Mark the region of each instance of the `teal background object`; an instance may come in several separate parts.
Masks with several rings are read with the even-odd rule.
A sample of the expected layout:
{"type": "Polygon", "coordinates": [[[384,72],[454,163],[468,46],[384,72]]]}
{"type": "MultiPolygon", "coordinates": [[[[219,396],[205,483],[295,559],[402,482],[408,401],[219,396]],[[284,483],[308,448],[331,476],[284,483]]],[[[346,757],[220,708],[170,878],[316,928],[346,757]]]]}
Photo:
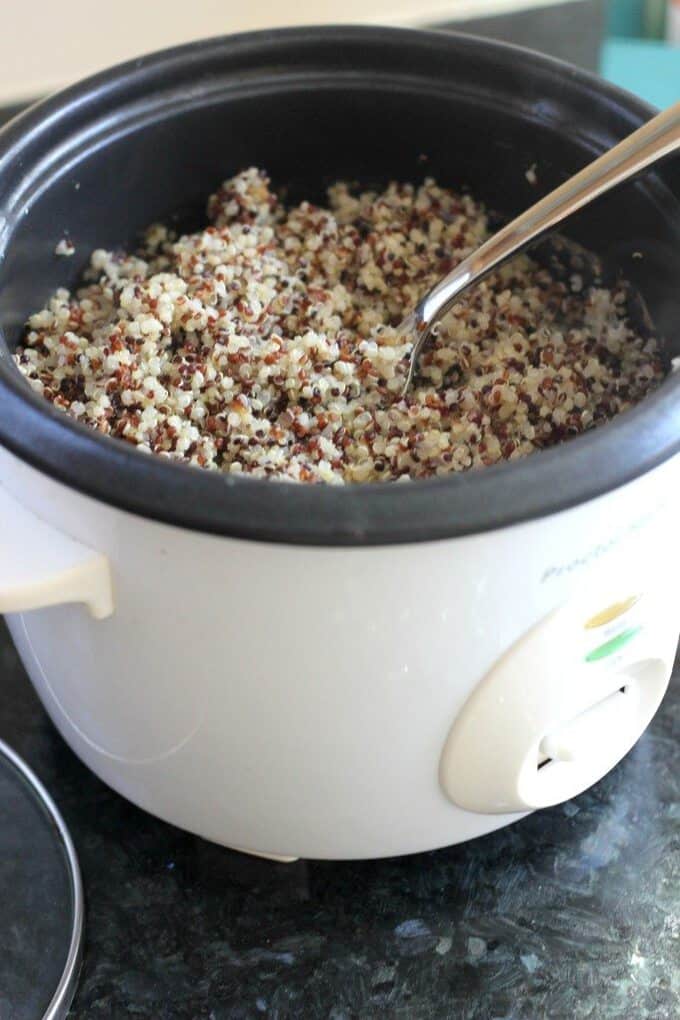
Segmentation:
{"type": "Polygon", "coordinates": [[[600,71],[604,78],[640,96],[657,107],[664,107],[680,100],[680,48],[655,41],[623,38],[610,38],[605,41],[602,49],[600,71]]]}
{"type": "Polygon", "coordinates": [[[643,36],[644,7],[644,0],[611,0],[608,6],[607,29],[607,36],[621,38],[639,38],[643,36]]]}

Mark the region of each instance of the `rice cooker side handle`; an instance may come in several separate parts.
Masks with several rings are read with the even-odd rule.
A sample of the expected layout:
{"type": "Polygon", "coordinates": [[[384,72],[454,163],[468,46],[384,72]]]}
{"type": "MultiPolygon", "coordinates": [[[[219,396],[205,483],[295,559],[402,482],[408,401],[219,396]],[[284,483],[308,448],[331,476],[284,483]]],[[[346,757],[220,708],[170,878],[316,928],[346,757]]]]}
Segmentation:
{"type": "Polygon", "coordinates": [[[17,501],[0,484],[0,613],[17,613],[64,603],[84,603],[94,618],[103,619],[111,615],[114,609],[113,591],[109,562],[105,556],[65,535],[36,516],[17,501]]]}

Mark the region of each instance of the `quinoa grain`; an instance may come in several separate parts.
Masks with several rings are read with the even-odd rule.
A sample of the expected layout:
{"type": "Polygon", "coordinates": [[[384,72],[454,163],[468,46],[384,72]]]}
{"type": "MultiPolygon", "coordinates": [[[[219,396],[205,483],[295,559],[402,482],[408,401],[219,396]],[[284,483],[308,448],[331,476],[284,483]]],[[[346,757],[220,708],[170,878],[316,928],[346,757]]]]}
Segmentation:
{"type": "Polygon", "coordinates": [[[564,281],[522,254],[460,298],[424,351],[413,391],[401,397],[411,340],[397,326],[427,289],[488,236],[486,212],[469,194],[457,194],[428,179],[421,187],[392,183],[384,192],[355,194],[342,182],[330,188],[328,209],[305,202],[286,210],[262,171],[252,168],[225,182],[208,201],[208,227],[177,239],[162,225],[151,226],[137,255],[95,250],[83,287],[74,294],[59,289],[47,306],[31,317],[15,362],[34,390],[78,420],[147,451],[208,469],[282,480],[336,484],[438,476],[524,456],[600,424],[644,398],[663,375],[657,341],[639,336],[628,321],[626,287],[587,286],[579,272],[564,281]]]}

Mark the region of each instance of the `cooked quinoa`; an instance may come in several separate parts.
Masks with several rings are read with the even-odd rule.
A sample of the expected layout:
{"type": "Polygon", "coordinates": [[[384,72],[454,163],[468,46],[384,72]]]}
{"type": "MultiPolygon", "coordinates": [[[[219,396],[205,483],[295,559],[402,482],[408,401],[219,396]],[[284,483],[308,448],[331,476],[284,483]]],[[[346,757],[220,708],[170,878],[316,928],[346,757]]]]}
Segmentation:
{"type": "Polygon", "coordinates": [[[329,188],[327,209],[305,202],[288,209],[272,190],[265,172],[251,168],[226,181],[208,201],[209,227],[178,238],[164,225],[151,226],[137,255],[95,250],[83,286],[74,294],[59,289],[46,308],[32,316],[15,362],[34,390],[78,420],[147,451],[212,470],[297,481],[339,483],[429,477],[521,457],[599,425],[642,399],[662,378],[658,342],[638,334],[628,320],[628,289],[587,285],[579,272],[565,278],[521,255],[461,298],[422,354],[418,378],[406,398],[401,395],[412,341],[398,330],[399,323],[434,282],[489,236],[486,209],[471,196],[442,188],[429,178],[422,186],[392,183],[385,191],[356,194],[343,182],[329,188]]]}

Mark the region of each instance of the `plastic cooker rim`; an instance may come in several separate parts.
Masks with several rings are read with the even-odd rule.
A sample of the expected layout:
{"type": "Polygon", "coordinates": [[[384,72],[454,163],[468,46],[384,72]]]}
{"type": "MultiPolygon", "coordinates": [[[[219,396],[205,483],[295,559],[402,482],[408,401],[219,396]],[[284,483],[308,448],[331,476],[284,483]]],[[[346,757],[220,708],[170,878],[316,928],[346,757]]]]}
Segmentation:
{"type": "MultiPolygon", "coordinates": [[[[312,545],[358,546],[428,541],[481,532],[545,516],[592,499],[635,479],[680,452],[680,373],[635,408],[597,430],[526,459],[473,472],[398,486],[378,483],[344,487],[293,485],[208,472],[145,455],[126,443],[99,434],[53,408],[26,387],[0,339],[0,442],[24,461],[75,490],[132,513],[190,529],[248,539],[312,545]]],[[[595,93],[623,135],[654,112],[647,104],[567,64],[508,45],[454,34],[365,27],[327,27],[267,31],[201,41],[131,61],[84,80],[23,113],[0,133],[0,194],[21,194],[23,204],[42,178],[24,172],[66,139],[83,139],[98,119],[108,115],[112,127],[151,115],[172,100],[172,90],[198,72],[214,71],[215,87],[237,86],[301,70],[328,76],[320,50],[339,55],[334,69],[351,73],[362,58],[378,59],[391,71],[408,46],[409,61],[419,60],[416,79],[410,62],[405,79],[431,81],[430,67],[439,64],[439,81],[447,82],[440,62],[462,55],[492,68],[497,79],[517,71],[518,62],[528,82],[558,94],[568,80],[570,102],[589,102],[595,93]]],[[[0,236],[0,259],[12,233],[11,208],[0,236]]],[[[363,67],[366,75],[381,74],[380,66],[363,67]]],[[[480,92],[490,88],[480,73],[480,92]]]]}

